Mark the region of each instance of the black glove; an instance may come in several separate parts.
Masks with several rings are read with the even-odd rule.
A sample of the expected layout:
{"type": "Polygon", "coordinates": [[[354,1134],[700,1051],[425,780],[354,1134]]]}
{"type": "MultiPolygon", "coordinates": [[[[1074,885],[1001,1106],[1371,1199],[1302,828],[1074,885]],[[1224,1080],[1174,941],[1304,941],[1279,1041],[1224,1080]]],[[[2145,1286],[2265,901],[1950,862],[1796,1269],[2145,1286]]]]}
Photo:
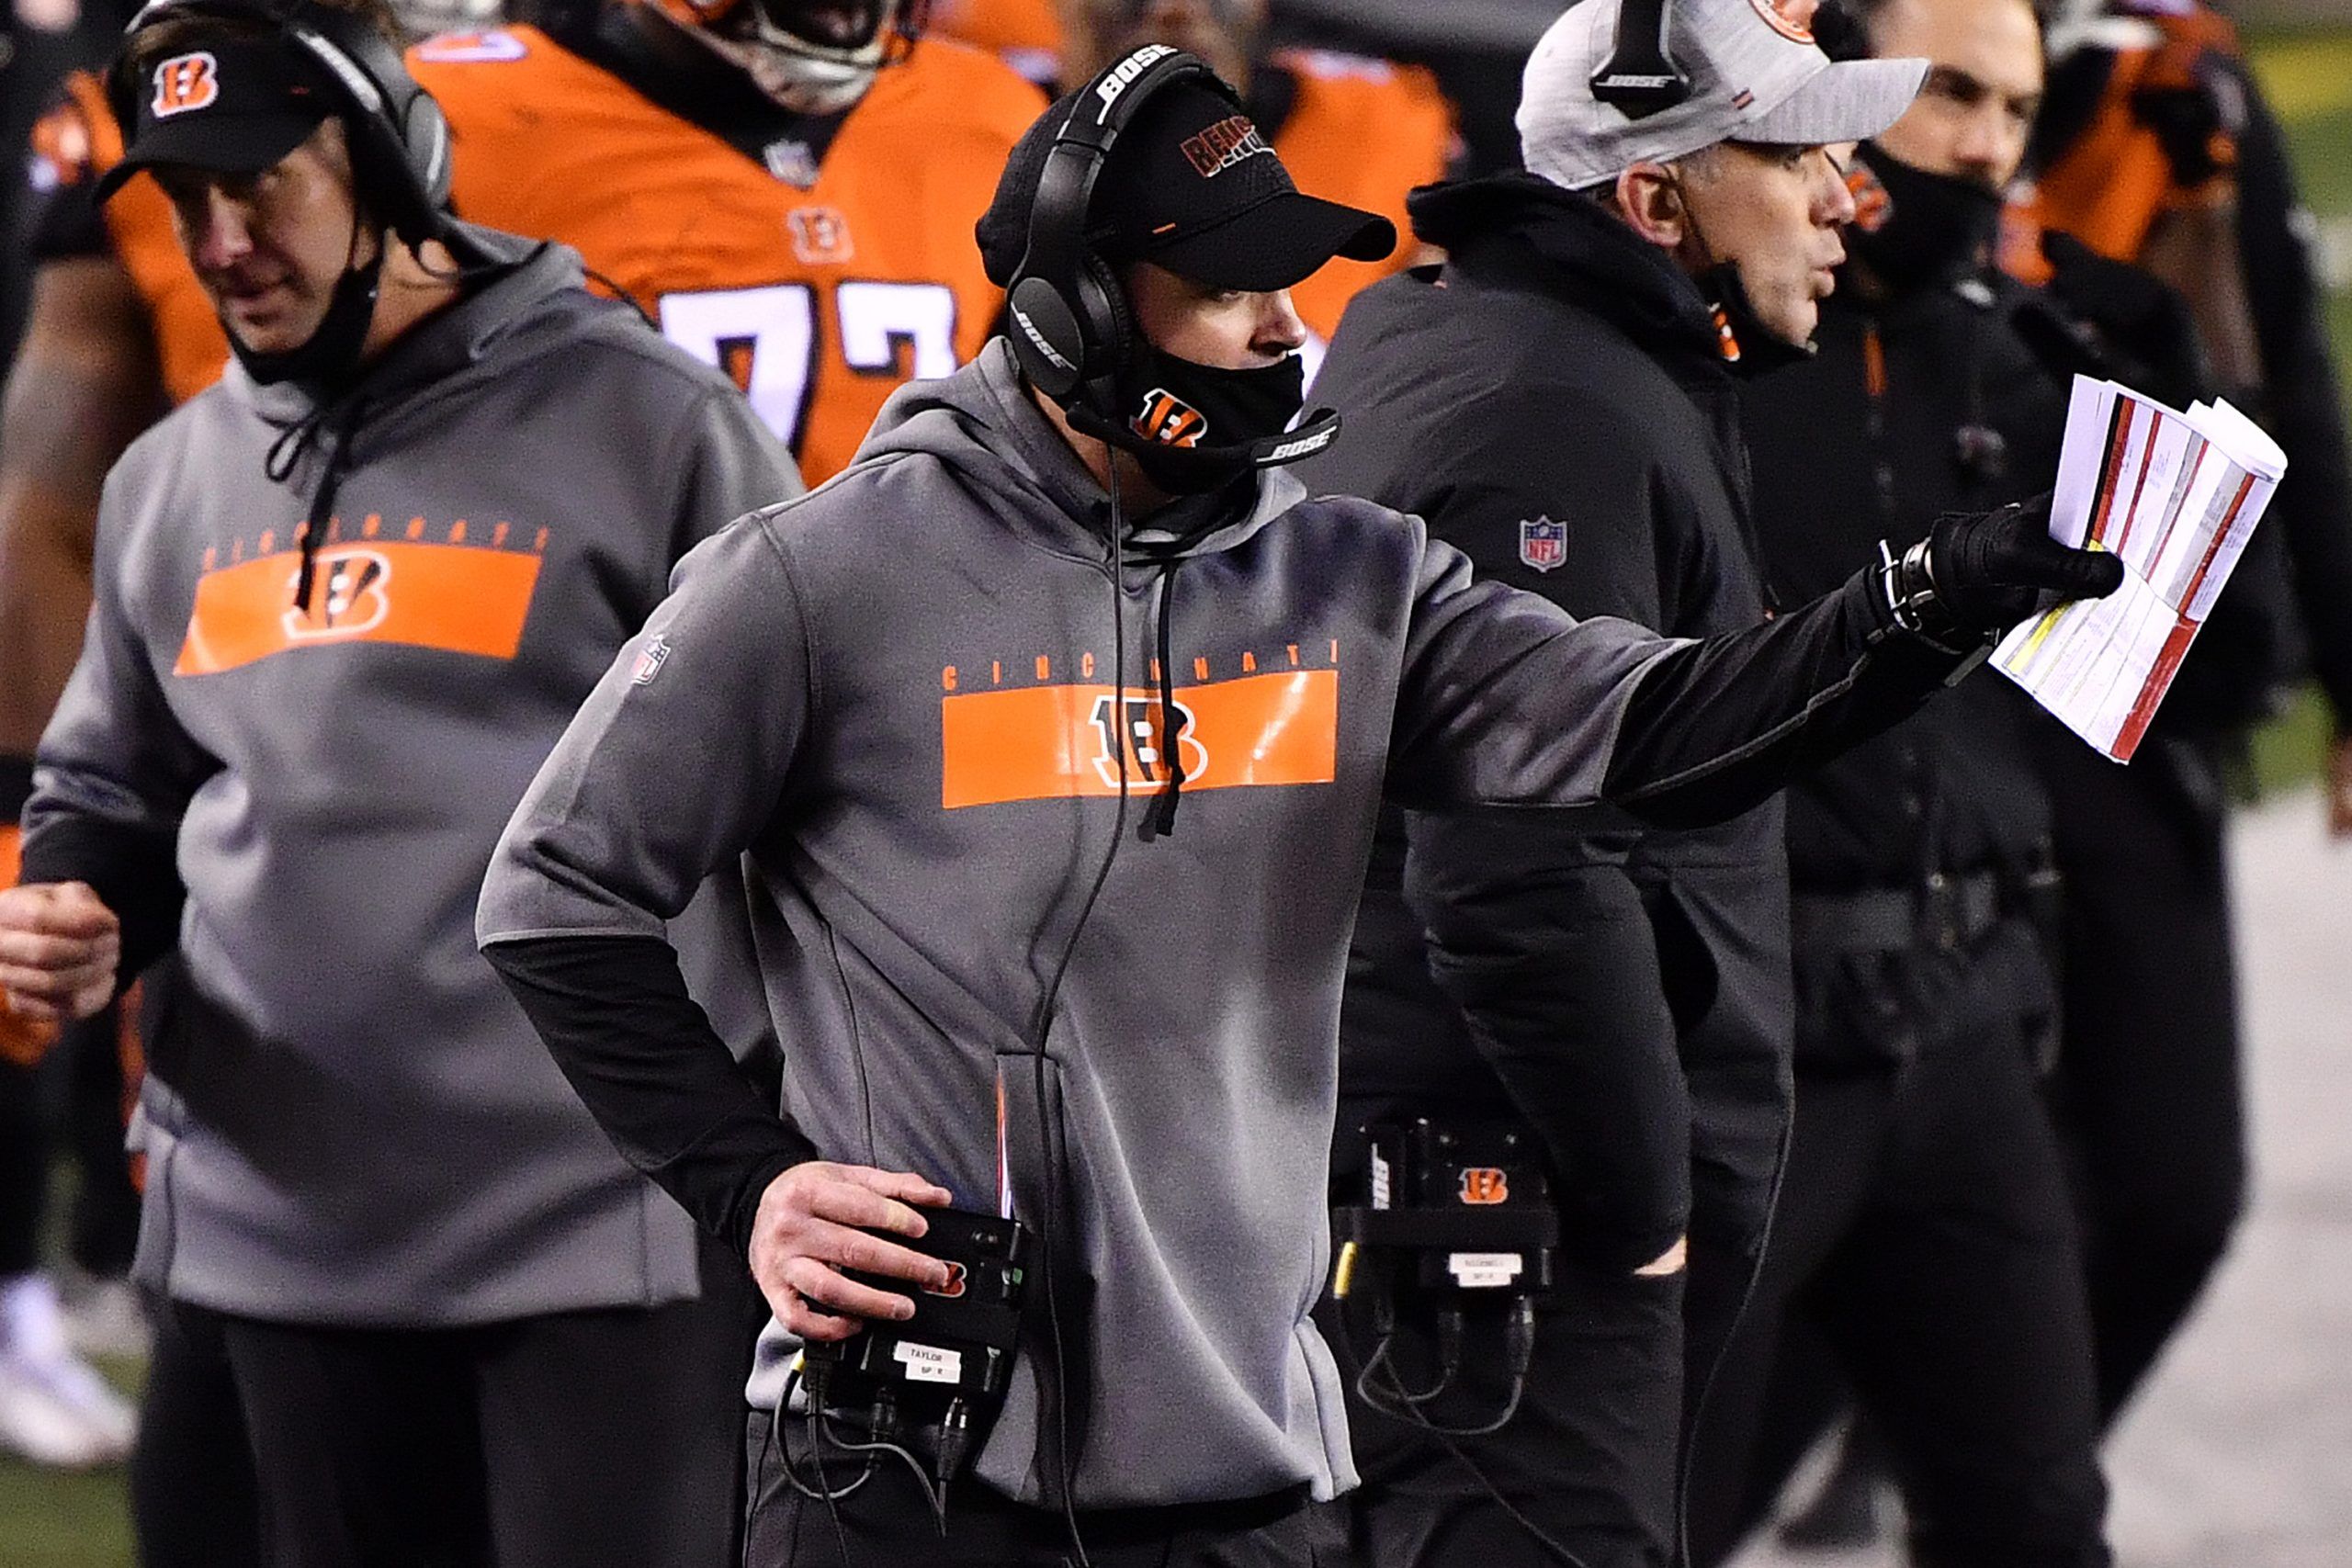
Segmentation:
{"type": "Polygon", "coordinates": [[[1956,654],[1969,643],[1982,643],[2036,614],[2046,603],[2106,596],[2121,585],[2122,564],[2109,553],[2066,547],[2048,536],[2048,493],[1987,513],[1945,515],[1936,522],[1928,538],[1899,558],[1884,558],[1882,576],[1890,614],[1897,626],[1956,654]]]}
{"type": "Polygon", "coordinates": [[[2046,493],[1981,515],[1946,514],[1933,525],[1928,543],[1925,570],[1939,604],[1962,629],[1981,634],[1997,634],[2034,615],[2049,602],[2105,597],[2122,585],[2123,565],[2110,553],[2065,547],[2049,536],[2050,495],[2046,493]]]}

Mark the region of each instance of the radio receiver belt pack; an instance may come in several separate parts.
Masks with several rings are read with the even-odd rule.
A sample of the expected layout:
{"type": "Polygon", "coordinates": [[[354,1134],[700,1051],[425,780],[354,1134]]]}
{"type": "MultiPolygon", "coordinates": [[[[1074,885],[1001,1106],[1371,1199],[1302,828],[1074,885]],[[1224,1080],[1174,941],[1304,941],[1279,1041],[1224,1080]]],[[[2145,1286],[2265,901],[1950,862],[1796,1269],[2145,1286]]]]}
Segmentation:
{"type": "Polygon", "coordinates": [[[1459,1437],[1498,1430],[1516,1411],[1532,1347],[1535,1300],[1551,1288],[1559,1229],[1542,1145],[1530,1129],[1507,1123],[1445,1125],[1421,1119],[1365,1128],[1366,1201],[1333,1211],[1334,1235],[1340,1247],[1331,1289],[1343,1313],[1362,1299],[1375,1339],[1356,1383],[1365,1402],[1405,1419],[1430,1425],[1425,1407],[1449,1390],[1460,1371],[1469,1324],[1481,1306],[1501,1307],[1511,1391],[1500,1414],[1480,1427],[1453,1430],[1459,1437]],[[1437,1382],[1424,1392],[1408,1393],[1390,1358],[1400,1313],[1433,1330],[1439,1365],[1437,1382]]]}
{"type": "Polygon", "coordinates": [[[895,1451],[923,1471],[904,1445],[930,1449],[929,1478],[939,1486],[933,1506],[943,1509],[944,1487],[969,1458],[976,1431],[983,1435],[1004,1400],[1019,1338],[1031,1241],[1026,1228],[1012,1219],[953,1209],[925,1209],[929,1230],[919,1239],[893,1236],[896,1243],[950,1265],[950,1279],[940,1290],[909,1289],[907,1282],[845,1271],[847,1277],[876,1289],[910,1293],[915,1312],[903,1322],[871,1321],[846,1340],[806,1342],[798,1376],[808,1394],[812,1441],[820,1451],[830,1444],[854,1456],[895,1451]],[[842,1427],[865,1433],[864,1442],[842,1438],[842,1427]]]}

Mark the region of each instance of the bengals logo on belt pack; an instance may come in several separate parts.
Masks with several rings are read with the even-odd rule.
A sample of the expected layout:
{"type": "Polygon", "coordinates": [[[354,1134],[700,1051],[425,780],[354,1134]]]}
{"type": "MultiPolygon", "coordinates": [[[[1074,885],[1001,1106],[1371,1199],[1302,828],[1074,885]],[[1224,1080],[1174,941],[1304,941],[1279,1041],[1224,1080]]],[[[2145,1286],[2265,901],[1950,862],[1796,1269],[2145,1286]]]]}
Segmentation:
{"type": "Polygon", "coordinates": [[[158,119],[205,108],[218,100],[220,90],[216,58],[210,51],[198,51],[169,57],[155,67],[153,74],[154,93],[150,107],[158,119]]]}
{"type": "Polygon", "coordinates": [[[1507,1173],[1503,1168],[1489,1167],[1465,1168],[1461,1173],[1460,1200],[1464,1204],[1477,1206],[1498,1205],[1508,1201],[1510,1194],[1507,1173]]]}
{"type": "Polygon", "coordinates": [[[1162,445],[1183,448],[1196,447],[1207,432],[1208,421],[1197,410],[1164,389],[1155,388],[1146,394],[1139,410],[1131,422],[1131,428],[1143,438],[1162,445]]]}

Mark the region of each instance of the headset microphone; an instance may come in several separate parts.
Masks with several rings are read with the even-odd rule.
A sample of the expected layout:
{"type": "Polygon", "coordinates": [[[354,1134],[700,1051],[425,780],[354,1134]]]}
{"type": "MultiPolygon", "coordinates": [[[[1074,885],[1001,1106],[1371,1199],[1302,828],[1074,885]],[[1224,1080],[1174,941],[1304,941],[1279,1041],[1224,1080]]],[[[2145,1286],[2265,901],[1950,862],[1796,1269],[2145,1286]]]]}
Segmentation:
{"type": "Polygon", "coordinates": [[[1276,434],[1245,442],[1182,447],[1149,440],[1138,434],[1124,421],[1106,417],[1082,401],[1066,410],[1070,427],[1126,451],[1181,464],[1198,463],[1205,472],[1228,473],[1242,468],[1261,468],[1285,466],[1322,451],[1337,437],[1342,418],[1335,409],[1317,408],[1302,416],[1293,427],[1276,434]]]}

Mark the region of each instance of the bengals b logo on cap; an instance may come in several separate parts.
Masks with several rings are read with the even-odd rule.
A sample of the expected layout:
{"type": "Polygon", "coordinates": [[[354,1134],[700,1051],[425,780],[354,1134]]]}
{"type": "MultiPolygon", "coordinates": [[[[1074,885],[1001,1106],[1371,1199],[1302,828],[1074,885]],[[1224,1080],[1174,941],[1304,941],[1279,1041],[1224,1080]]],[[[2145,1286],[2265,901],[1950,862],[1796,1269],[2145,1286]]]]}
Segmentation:
{"type": "Polygon", "coordinates": [[[207,107],[218,99],[220,90],[215,55],[209,51],[198,51],[173,56],[156,65],[153,74],[154,92],[151,108],[158,119],[207,107]]]}

